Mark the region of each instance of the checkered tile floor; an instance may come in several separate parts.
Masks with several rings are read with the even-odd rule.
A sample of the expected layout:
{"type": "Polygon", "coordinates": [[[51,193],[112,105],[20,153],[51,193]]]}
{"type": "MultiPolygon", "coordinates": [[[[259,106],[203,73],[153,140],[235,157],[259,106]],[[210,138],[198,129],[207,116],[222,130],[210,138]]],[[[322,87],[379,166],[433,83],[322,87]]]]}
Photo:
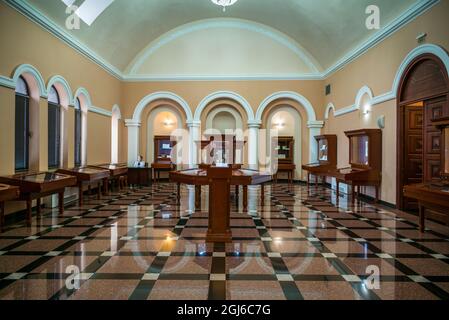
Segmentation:
{"type": "Polygon", "coordinates": [[[449,299],[449,231],[442,227],[433,229],[433,223],[425,234],[419,234],[415,217],[402,213],[374,207],[362,202],[352,205],[340,200],[339,207],[335,206],[335,195],[328,189],[318,189],[297,185],[290,187],[282,184],[266,187],[267,196],[262,206],[259,200],[259,189],[250,189],[249,212],[242,212],[242,204],[232,204],[232,224],[233,242],[229,244],[216,244],[204,243],[207,224],[207,187],[203,189],[202,211],[192,212],[194,190],[183,185],[181,204],[176,205],[176,185],[165,183],[151,187],[112,194],[102,200],[89,199],[83,207],[69,207],[62,218],[56,212],[48,209],[42,219],[29,228],[20,224],[9,226],[0,236],[0,299],[233,299],[277,300],[292,299],[449,299]]]}

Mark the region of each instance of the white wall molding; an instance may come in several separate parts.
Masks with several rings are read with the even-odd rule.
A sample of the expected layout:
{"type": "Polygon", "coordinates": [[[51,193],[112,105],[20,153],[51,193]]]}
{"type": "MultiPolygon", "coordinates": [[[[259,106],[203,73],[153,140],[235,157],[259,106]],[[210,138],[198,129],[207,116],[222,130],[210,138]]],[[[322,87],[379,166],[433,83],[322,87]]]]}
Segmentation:
{"type": "Polygon", "coordinates": [[[79,98],[81,103],[81,107],[85,113],[86,112],[90,110],[89,109],[92,107],[94,108],[92,109],[94,112],[98,110],[97,108],[93,107],[91,98],[89,93],[85,88],[81,87],[76,90],[76,91],[73,98],[73,105],[75,105],[75,101],[78,97],[79,98]]]}
{"type": "Polygon", "coordinates": [[[121,109],[120,109],[119,105],[115,104],[114,104],[112,109],[111,114],[116,115],[118,120],[122,119],[121,109]]]}
{"type": "Polygon", "coordinates": [[[136,121],[133,119],[125,119],[125,126],[128,127],[139,127],[141,126],[141,122],[140,121],[136,121]]]}
{"type": "Polygon", "coordinates": [[[193,117],[192,116],[192,112],[189,105],[183,98],[176,94],[171,92],[164,92],[156,92],[148,95],[141,100],[136,107],[133,114],[133,120],[136,121],[141,122],[141,114],[148,104],[154,101],[159,100],[165,99],[174,101],[181,106],[184,111],[187,121],[191,121],[193,117]]]}
{"type": "Polygon", "coordinates": [[[325,111],[325,115],[324,117],[326,121],[329,118],[330,112],[332,109],[335,115],[335,113],[336,109],[334,105],[332,104],[334,103],[329,103],[326,108],[325,111]]]}
{"type": "Polygon", "coordinates": [[[0,86],[12,89],[15,89],[16,85],[14,81],[11,78],[0,75],[0,86]]]}
{"type": "Polygon", "coordinates": [[[262,117],[265,110],[271,103],[277,100],[282,99],[288,99],[293,100],[301,104],[307,113],[308,121],[316,121],[316,114],[314,109],[311,103],[303,96],[298,93],[290,91],[283,91],[279,92],[276,92],[264,99],[260,105],[256,113],[255,120],[262,121],[262,117]]]}
{"type": "Polygon", "coordinates": [[[203,99],[199,104],[195,112],[194,116],[194,120],[199,121],[201,120],[201,115],[206,107],[211,103],[216,100],[221,99],[227,99],[234,100],[242,106],[246,112],[247,118],[249,120],[254,120],[254,113],[250,105],[245,98],[238,94],[234,92],[228,91],[219,91],[210,94],[203,99]]]}
{"type": "Polygon", "coordinates": [[[63,77],[59,75],[55,75],[48,81],[47,88],[47,95],[50,90],[52,86],[56,86],[56,90],[57,90],[59,95],[61,96],[61,91],[60,93],[61,89],[65,95],[64,99],[66,99],[67,105],[67,106],[72,105],[73,105],[74,100],[73,98],[73,94],[69,84],[68,83],[63,77]]]}
{"type": "MultiPolygon", "coordinates": [[[[14,83],[14,87],[15,87],[20,76],[26,75],[27,74],[33,77],[36,83],[39,94],[41,98],[47,98],[47,92],[46,88],[45,83],[41,74],[35,67],[29,64],[22,64],[17,67],[14,71],[13,75],[12,80],[14,83]]],[[[30,85],[30,83],[27,84],[30,85]]]]}
{"type": "Polygon", "coordinates": [[[105,116],[110,117],[112,117],[112,111],[107,110],[102,108],[91,105],[88,110],[90,112],[105,116]]]}
{"type": "Polygon", "coordinates": [[[318,80],[322,80],[324,79],[321,73],[312,73],[308,74],[285,74],[277,75],[269,74],[247,75],[228,75],[224,76],[208,75],[124,75],[122,79],[126,82],[178,82],[211,81],[295,81],[318,80]]]}
{"type": "MultiPolygon", "coordinates": [[[[413,60],[423,54],[432,54],[438,57],[443,63],[449,75],[449,54],[440,46],[433,44],[425,44],[417,47],[408,53],[408,54],[404,59],[396,72],[391,91],[375,96],[370,88],[365,85],[359,90],[356,96],[354,105],[348,106],[334,111],[335,117],[340,116],[359,110],[362,97],[366,94],[370,97],[370,103],[371,107],[396,99],[399,88],[401,78],[406,69],[413,60]]],[[[326,111],[325,118],[328,119],[328,108],[326,111]]]]}

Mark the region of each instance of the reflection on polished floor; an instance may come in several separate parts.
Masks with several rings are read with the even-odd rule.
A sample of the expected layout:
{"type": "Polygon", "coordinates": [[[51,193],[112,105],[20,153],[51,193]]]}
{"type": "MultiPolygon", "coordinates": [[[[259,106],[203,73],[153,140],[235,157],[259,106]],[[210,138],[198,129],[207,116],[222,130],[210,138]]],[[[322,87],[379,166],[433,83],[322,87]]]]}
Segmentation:
{"type": "Polygon", "coordinates": [[[300,299],[449,299],[449,230],[439,225],[429,222],[426,234],[419,234],[416,217],[403,213],[379,208],[360,202],[353,206],[342,201],[336,208],[331,190],[297,185],[290,188],[283,184],[265,187],[267,194],[263,207],[257,203],[258,189],[250,190],[250,212],[241,212],[241,206],[232,205],[232,244],[205,244],[207,221],[207,187],[203,193],[203,211],[193,213],[190,209],[193,205],[193,191],[183,186],[181,204],[176,205],[176,185],[162,183],[151,187],[114,194],[101,200],[89,199],[83,207],[69,207],[62,218],[57,216],[57,211],[47,211],[42,220],[29,229],[20,224],[9,226],[0,236],[0,299],[253,299],[257,300],[300,299]],[[79,289],[73,287],[72,275],[79,269],[79,289]],[[380,271],[380,283],[376,283],[375,274],[380,271]]]}

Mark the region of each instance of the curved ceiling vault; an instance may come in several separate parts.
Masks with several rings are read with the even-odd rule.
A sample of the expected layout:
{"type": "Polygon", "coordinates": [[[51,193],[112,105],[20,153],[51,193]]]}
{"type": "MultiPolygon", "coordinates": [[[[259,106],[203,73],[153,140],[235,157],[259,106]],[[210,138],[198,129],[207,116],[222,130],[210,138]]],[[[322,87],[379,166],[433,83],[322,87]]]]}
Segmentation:
{"type": "MultiPolygon", "coordinates": [[[[156,52],[155,48],[161,49],[161,44],[166,45],[173,41],[173,37],[190,36],[195,27],[210,26],[233,29],[239,28],[243,30],[267,37],[296,55],[306,67],[303,73],[319,73],[332,67],[344,57],[382,30],[368,30],[365,26],[367,15],[365,11],[368,5],[376,5],[380,8],[382,29],[414,8],[431,0],[283,0],[279,1],[267,0],[241,0],[224,12],[209,0],[115,0],[89,25],[82,21],[80,30],[69,30],[64,27],[67,18],[66,5],[63,1],[21,0],[6,0],[10,2],[21,2],[31,7],[100,57],[123,74],[138,73],[138,66],[144,64],[142,57],[148,56],[156,52]]],[[[75,5],[80,6],[87,0],[73,0],[75,5]]]]}

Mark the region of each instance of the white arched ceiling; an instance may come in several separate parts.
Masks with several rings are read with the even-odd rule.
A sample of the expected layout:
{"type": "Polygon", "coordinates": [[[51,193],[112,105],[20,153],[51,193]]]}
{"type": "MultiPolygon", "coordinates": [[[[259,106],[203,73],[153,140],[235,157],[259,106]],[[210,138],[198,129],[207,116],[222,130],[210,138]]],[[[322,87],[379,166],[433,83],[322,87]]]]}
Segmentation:
{"type": "Polygon", "coordinates": [[[307,75],[316,74],[322,69],[309,53],[292,39],[276,30],[264,25],[248,21],[236,19],[210,19],[187,24],[165,34],[148,45],[133,61],[126,70],[131,76],[135,75],[161,77],[215,76],[269,75],[276,75],[302,74],[307,75]]]}

